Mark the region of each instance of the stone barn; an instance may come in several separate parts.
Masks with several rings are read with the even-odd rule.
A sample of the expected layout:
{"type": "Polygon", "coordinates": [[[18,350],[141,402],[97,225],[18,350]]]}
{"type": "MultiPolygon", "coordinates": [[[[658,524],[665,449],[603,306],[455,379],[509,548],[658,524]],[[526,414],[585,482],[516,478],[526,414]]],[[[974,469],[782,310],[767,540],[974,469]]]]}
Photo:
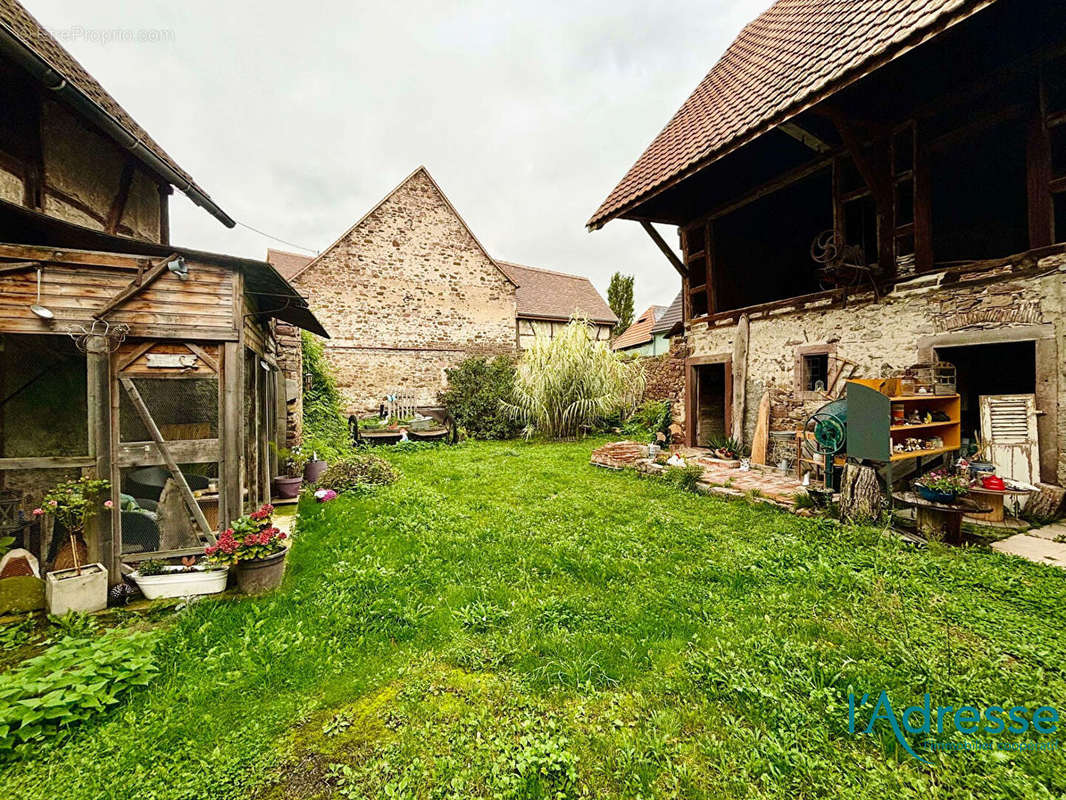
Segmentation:
{"type": "MultiPolygon", "coordinates": [[[[445,370],[470,356],[516,355],[535,333],[549,336],[575,314],[588,318],[602,339],[608,339],[616,317],[587,278],[496,260],[489,254],[425,168],[420,166],[321,254],[313,258],[271,249],[266,259],[305,296],[333,337],[324,344],[349,412],[359,415],[377,411],[387,395],[410,396],[417,407],[433,407],[446,382],[445,370]]],[[[291,442],[300,439],[301,396],[299,332],[295,327],[278,326],[279,337],[284,344],[291,442]]]]}
{"type": "Polygon", "coordinates": [[[1025,477],[1056,484],[1066,480],[1066,374],[1063,369],[1066,217],[1066,7],[1050,0],[1029,3],[924,1],[892,5],[877,1],[781,0],[748,25],[587,223],[594,230],[617,218],[640,222],[683,281],[685,402],[677,405],[678,423],[691,446],[737,432],[750,442],[768,406],[770,431],[800,429],[811,412],[840,394],[847,379],[897,375],[918,364],[941,360],[956,366],[963,446],[976,443],[983,397],[1028,397],[1026,446],[1038,444],[1038,458],[1025,477]],[[680,256],[669,247],[652,223],[677,227],[680,256]]]}

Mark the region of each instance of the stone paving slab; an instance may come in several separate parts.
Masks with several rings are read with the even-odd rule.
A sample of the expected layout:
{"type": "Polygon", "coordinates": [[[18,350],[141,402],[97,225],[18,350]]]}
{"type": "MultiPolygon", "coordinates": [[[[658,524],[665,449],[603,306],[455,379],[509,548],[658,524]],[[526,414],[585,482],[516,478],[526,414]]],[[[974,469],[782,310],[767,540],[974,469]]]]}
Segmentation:
{"type": "Polygon", "coordinates": [[[1042,535],[1034,535],[1030,533],[1021,533],[991,544],[992,549],[1008,554],[1019,556],[1035,563],[1051,565],[1066,569],[1066,543],[1056,542],[1042,535]]]}

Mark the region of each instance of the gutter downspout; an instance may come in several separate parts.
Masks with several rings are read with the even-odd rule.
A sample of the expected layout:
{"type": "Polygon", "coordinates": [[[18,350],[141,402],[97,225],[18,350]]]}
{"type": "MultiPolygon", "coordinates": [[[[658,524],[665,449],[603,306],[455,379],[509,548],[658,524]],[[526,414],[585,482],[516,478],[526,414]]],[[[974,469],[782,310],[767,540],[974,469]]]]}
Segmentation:
{"type": "Polygon", "coordinates": [[[129,132],[105,110],[24,45],[7,27],[0,25],[0,51],[10,55],[16,62],[44,84],[47,89],[90,119],[114,140],[154,172],[182,191],[195,204],[203,208],[228,228],[235,228],[236,222],[219,207],[208,195],[179,173],[129,132]]]}

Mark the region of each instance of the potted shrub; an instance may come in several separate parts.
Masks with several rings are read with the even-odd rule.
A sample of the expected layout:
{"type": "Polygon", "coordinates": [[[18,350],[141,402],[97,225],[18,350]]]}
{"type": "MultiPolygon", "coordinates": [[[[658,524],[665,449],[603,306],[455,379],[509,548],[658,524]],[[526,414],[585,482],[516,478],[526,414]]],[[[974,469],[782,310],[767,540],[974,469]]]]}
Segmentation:
{"type": "MultiPolygon", "coordinates": [[[[69,611],[88,612],[104,609],[107,603],[108,571],[102,563],[81,564],[79,557],[79,540],[88,522],[99,510],[102,498],[108,495],[111,486],[108,481],[84,477],[80,479],[60,483],[46,495],[42,506],[33,512],[37,518],[47,514],[64,527],[70,539],[74,567],[46,573],[45,598],[49,613],[61,615],[69,611]]],[[[101,504],[110,509],[113,502],[108,498],[101,504]]]]}
{"type": "Polygon", "coordinates": [[[233,526],[222,532],[217,543],[206,548],[205,553],[211,564],[222,566],[235,566],[238,587],[242,592],[253,595],[271,591],[279,586],[284,575],[287,551],[286,534],[272,524],[273,505],[267,504],[256,511],[233,522],[233,526]]]}
{"type": "Polygon", "coordinates": [[[182,565],[169,565],[160,560],[150,559],[140,563],[131,576],[146,599],[181,597],[220,593],[225,589],[228,576],[228,566],[213,564],[197,564],[194,557],[182,559],[182,565]]]}
{"type": "Polygon", "coordinates": [[[964,476],[955,474],[944,470],[936,470],[923,476],[915,481],[914,485],[921,497],[931,502],[938,503],[954,503],[958,496],[966,494],[969,490],[969,481],[964,476]]]}
{"type": "Polygon", "coordinates": [[[281,499],[292,499],[298,496],[304,473],[304,468],[308,460],[298,446],[291,449],[283,448],[277,449],[279,467],[282,471],[282,474],[274,478],[275,493],[281,499]]]}

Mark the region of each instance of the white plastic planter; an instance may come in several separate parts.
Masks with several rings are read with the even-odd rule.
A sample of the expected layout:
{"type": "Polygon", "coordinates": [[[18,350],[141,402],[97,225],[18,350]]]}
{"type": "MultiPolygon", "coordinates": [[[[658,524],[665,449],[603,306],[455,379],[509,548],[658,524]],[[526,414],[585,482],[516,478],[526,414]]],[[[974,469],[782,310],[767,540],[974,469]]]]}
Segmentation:
{"type": "Polygon", "coordinates": [[[142,576],[136,571],[131,575],[146,599],[169,598],[220,593],[225,590],[229,569],[223,568],[206,569],[198,566],[192,572],[185,572],[182,567],[173,566],[167,568],[167,572],[159,575],[142,576]]]}
{"type": "Polygon", "coordinates": [[[82,565],[80,577],[74,568],[46,573],[45,590],[46,605],[50,614],[61,615],[70,611],[81,612],[90,612],[105,609],[107,604],[108,573],[106,568],[100,563],[82,565]]]}

